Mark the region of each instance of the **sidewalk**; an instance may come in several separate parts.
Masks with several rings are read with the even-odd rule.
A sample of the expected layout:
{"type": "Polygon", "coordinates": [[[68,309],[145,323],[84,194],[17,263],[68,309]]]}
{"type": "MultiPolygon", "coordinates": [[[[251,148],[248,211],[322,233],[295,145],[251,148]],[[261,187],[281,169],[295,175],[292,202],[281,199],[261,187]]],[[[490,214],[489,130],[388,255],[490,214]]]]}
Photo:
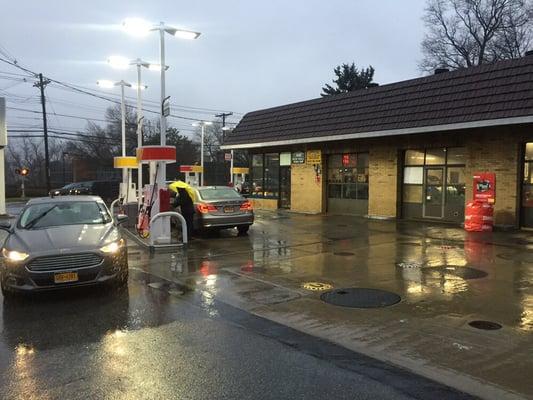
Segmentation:
{"type": "Polygon", "coordinates": [[[313,216],[261,212],[247,237],[236,237],[234,232],[224,232],[221,236],[194,240],[187,251],[150,255],[141,251],[131,257],[130,266],[186,285],[196,291],[194,295],[201,296],[207,307],[216,299],[299,330],[331,341],[381,360],[387,361],[475,395],[496,399],[533,397],[533,356],[533,236],[526,232],[469,233],[451,226],[395,221],[379,221],[343,216],[313,216]],[[306,282],[317,282],[331,285],[335,291],[344,288],[369,288],[385,290],[401,296],[400,303],[387,307],[367,309],[341,307],[322,302],[319,291],[303,289],[306,282]],[[480,330],[467,325],[473,320],[484,320],[502,325],[500,330],[480,330]]]}

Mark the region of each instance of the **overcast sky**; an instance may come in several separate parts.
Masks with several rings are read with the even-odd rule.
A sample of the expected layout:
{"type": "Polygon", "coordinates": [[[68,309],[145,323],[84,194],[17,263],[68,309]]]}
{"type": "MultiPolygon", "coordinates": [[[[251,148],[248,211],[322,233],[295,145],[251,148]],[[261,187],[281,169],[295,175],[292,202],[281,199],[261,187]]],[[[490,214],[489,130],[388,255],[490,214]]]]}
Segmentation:
{"type": "MultiPolygon", "coordinates": [[[[177,27],[199,31],[203,34],[197,41],[187,41],[166,36],[167,63],[170,67],[167,76],[167,91],[173,105],[231,111],[237,113],[230,121],[236,121],[248,111],[319,97],[323,84],[332,80],[334,67],[340,63],[353,61],[359,66],[373,65],[376,70],[375,80],[382,84],[421,76],[417,67],[424,28],[421,18],[426,0],[399,1],[395,0],[204,0],[189,1],[167,0],[141,1],[15,0],[4,0],[0,20],[0,46],[8,51],[25,67],[58,80],[99,90],[95,83],[99,79],[136,80],[135,71],[116,71],[106,65],[107,56],[116,54],[158,62],[159,55],[158,39],[155,33],[141,39],[129,36],[120,30],[120,22],[127,17],[141,17],[155,23],[162,21],[177,27]]],[[[49,87],[47,91],[51,111],[100,119],[109,103],[95,98],[49,87]]],[[[8,96],[8,106],[39,110],[38,97],[22,98],[13,96],[37,96],[38,92],[30,83],[19,83],[0,78],[0,96],[8,96]]],[[[155,101],[159,96],[159,80],[157,72],[144,71],[144,81],[149,87],[143,95],[155,101]]],[[[39,117],[28,113],[9,111],[8,124],[12,127],[30,126],[40,121],[17,117],[39,117]]],[[[50,116],[52,128],[81,129],[86,123],[82,120],[50,116]]],[[[213,112],[199,113],[175,107],[172,114],[211,120],[213,112]]],[[[190,132],[190,121],[171,118],[169,124],[190,132]]],[[[0,63],[0,72],[18,72],[13,68],[0,63]]]]}

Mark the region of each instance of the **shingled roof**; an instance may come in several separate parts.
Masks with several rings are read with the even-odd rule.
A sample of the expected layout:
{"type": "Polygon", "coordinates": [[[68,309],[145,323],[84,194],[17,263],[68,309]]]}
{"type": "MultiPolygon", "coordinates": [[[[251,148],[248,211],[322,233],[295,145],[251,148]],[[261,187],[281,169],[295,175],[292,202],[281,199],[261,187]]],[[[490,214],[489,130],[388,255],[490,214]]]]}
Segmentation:
{"type": "Polygon", "coordinates": [[[359,138],[440,131],[480,126],[491,126],[533,122],[533,55],[521,58],[503,61],[493,64],[448,72],[357,91],[247,113],[226,140],[224,148],[240,148],[297,143],[306,143],[359,138]]]}

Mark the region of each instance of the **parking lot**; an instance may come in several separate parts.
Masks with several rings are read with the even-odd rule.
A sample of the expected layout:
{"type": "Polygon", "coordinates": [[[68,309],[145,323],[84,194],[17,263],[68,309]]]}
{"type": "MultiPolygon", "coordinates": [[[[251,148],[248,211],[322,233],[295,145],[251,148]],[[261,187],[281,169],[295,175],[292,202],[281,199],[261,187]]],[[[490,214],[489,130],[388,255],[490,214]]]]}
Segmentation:
{"type": "Polygon", "coordinates": [[[223,304],[369,356],[401,367],[469,393],[489,398],[515,398],[533,395],[533,388],[525,371],[532,369],[533,333],[533,240],[524,232],[467,233],[453,226],[373,220],[340,216],[316,216],[286,213],[259,212],[249,235],[239,236],[235,229],[196,238],[187,247],[153,253],[129,240],[130,279],[127,289],[116,292],[100,289],[47,295],[34,297],[3,303],[1,353],[9,359],[12,348],[21,353],[63,346],[100,342],[117,330],[133,331],[180,322],[178,310],[181,301],[195,301],[203,314],[216,318],[223,304]],[[381,290],[398,298],[388,305],[370,295],[364,304],[348,301],[354,308],[325,303],[320,297],[326,292],[349,294],[352,288],[381,290]],[[47,317],[49,329],[38,333],[42,315],[47,317]],[[468,325],[475,321],[486,321],[478,325],[468,325]]]}

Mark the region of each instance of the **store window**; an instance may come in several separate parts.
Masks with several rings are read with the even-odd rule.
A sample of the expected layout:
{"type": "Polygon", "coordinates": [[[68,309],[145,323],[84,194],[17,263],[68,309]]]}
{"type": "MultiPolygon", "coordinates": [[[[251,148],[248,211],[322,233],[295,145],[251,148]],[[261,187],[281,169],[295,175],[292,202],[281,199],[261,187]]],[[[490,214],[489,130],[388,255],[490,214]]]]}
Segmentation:
{"type": "Polygon", "coordinates": [[[411,218],[438,218],[460,222],[464,217],[465,193],[465,175],[466,149],[462,147],[452,147],[448,148],[442,148],[406,150],[404,160],[402,196],[404,217],[411,218]]]}
{"type": "Polygon", "coordinates": [[[252,159],[251,179],[252,185],[252,197],[271,198],[279,198],[279,177],[280,157],[279,153],[268,153],[266,154],[253,154],[252,159]]]}
{"type": "Polygon", "coordinates": [[[521,223],[523,227],[529,228],[533,228],[533,143],[527,143],[525,147],[522,189],[521,223]]]}
{"type": "Polygon", "coordinates": [[[369,160],[368,153],[349,153],[347,154],[331,155],[328,159],[328,198],[333,199],[368,200],[368,166],[369,160]]]}
{"type": "Polygon", "coordinates": [[[278,198],[279,194],[279,153],[273,153],[271,154],[265,154],[264,182],[264,196],[269,197],[278,198]]]}

